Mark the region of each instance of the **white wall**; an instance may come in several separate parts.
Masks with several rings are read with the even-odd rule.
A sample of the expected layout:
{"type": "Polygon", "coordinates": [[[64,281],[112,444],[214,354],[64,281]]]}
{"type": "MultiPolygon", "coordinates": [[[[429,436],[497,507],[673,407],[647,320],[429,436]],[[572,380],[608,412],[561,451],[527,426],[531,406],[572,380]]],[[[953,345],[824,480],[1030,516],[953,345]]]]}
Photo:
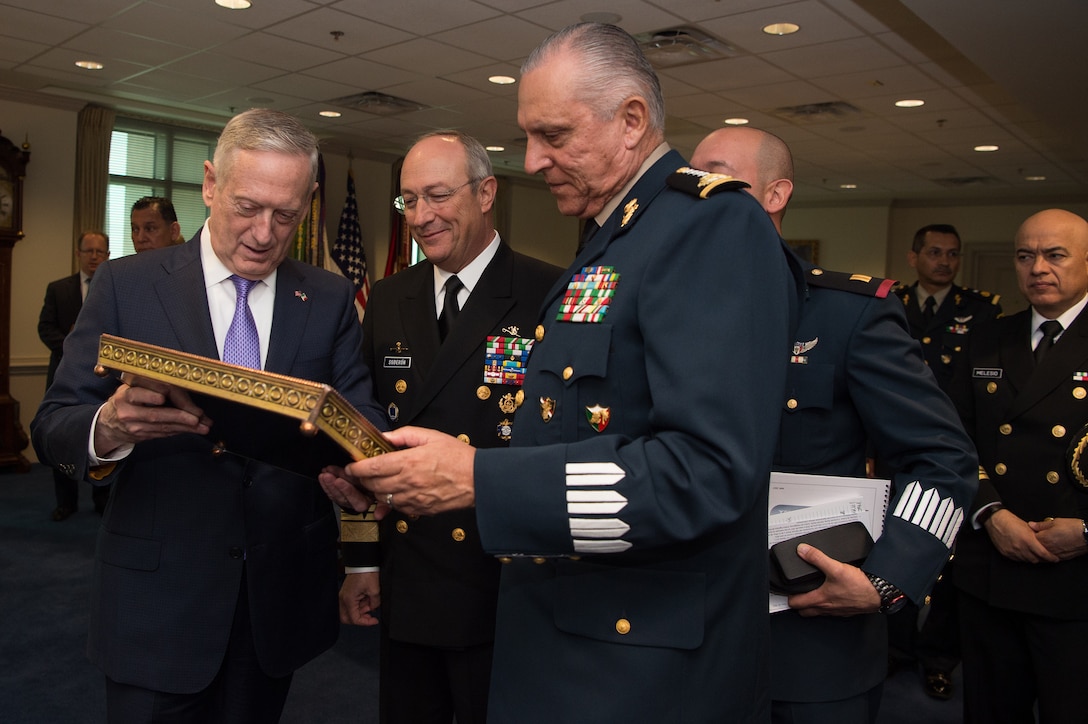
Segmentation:
{"type": "Polygon", "coordinates": [[[783,237],[789,241],[804,240],[818,240],[817,263],[825,268],[853,273],[862,273],[874,276],[885,276],[887,263],[887,232],[889,220],[889,208],[887,204],[810,208],[790,208],[783,221],[783,237]]]}

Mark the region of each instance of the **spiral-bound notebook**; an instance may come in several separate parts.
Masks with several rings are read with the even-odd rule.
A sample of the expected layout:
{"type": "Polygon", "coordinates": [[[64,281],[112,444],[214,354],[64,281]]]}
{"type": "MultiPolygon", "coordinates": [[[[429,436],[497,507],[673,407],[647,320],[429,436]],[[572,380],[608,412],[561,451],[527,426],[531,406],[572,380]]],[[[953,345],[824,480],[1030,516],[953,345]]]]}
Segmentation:
{"type": "MultiPolygon", "coordinates": [[[[772,472],[769,488],[768,547],[796,536],[859,520],[865,525],[874,540],[878,539],[882,531],[889,504],[891,482],[885,479],[863,478],[772,472]]],[[[788,609],[786,596],[770,594],[770,613],[788,609]]]]}

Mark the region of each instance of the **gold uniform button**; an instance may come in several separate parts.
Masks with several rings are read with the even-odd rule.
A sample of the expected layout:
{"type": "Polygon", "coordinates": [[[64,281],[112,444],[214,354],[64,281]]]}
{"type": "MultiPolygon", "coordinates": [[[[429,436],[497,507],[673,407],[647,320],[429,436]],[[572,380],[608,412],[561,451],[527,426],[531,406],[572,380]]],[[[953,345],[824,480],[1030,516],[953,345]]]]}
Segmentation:
{"type": "Polygon", "coordinates": [[[396,392],[403,394],[407,388],[407,384],[405,380],[400,379],[395,382],[394,388],[395,387],[396,392]]]}
{"type": "Polygon", "coordinates": [[[563,369],[562,375],[564,380],[570,380],[574,373],[574,371],[572,367],[569,366],[563,369]]]}
{"type": "Polygon", "coordinates": [[[477,388],[476,395],[481,400],[487,400],[491,396],[491,392],[489,387],[485,385],[482,385],[477,388]]]}
{"type": "Polygon", "coordinates": [[[991,381],[986,384],[986,391],[991,394],[996,393],[998,386],[996,382],[991,381]]]}
{"type": "Polygon", "coordinates": [[[621,635],[625,635],[629,633],[631,629],[631,625],[629,620],[622,618],[616,621],[615,630],[621,635]]]}
{"type": "Polygon", "coordinates": [[[1007,468],[1006,464],[1002,463],[997,463],[994,468],[994,472],[998,475],[1003,475],[1007,472],[1007,468]]]}
{"type": "Polygon", "coordinates": [[[544,325],[540,324],[535,329],[534,337],[537,342],[541,342],[544,338],[545,334],[545,329],[544,325]]]}
{"type": "Polygon", "coordinates": [[[533,559],[533,563],[539,565],[546,563],[546,558],[542,557],[534,557],[533,559]]]}
{"type": "Polygon", "coordinates": [[[515,395],[514,399],[516,408],[520,408],[520,406],[524,403],[525,395],[524,391],[520,388],[515,395]]]}
{"type": "Polygon", "coordinates": [[[931,599],[931,595],[926,595],[924,601],[924,605],[926,606],[930,605],[931,599]]]}
{"type": "Polygon", "coordinates": [[[1088,395],[1088,391],[1083,387],[1078,386],[1073,389],[1072,394],[1076,399],[1084,399],[1088,395]]]}
{"type": "Polygon", "coordinates": [[[465,540],[466,536],[465,531],[461,528],[456,528],[452,530],[451,535],[454,541],[461,542],[465,540]]]}
{"type": "Polygon", "coordinates": [[[467,444],[470,443],[470,439],[467,434],[461,433],[456,436],[457,439],[462,442],[467,444]]]}
{"type": "Polygon", "coordinates": [[[1007,423],[999,426],[999,430],[1000,434],[1005,435],[1010,435],[1012,431],[1012,425],[1007,423]]]}
{"type": "Polygon", "coordinates": [[[408,529],[408,523],[403,519],[397,521],[396,526],[396,530],[400,533],[406,533],[408,529]]]}
{"type": "Polygon", "coordinates": [[[797,408],[799,403],[795,398],[791,398],[786,401],[786,405],[788,409],[792,410],[797,408]]]}
{"type": "Polygon", "coordinates": [[[1048,483],[1053,484],[1057,484],[1060,478],[1059,474],[1055,471],[1049,471],[1046,476],[1048,483]]]}
{"type": "Polygon", "coordinates": [[[810,273],[815,276],[819,276],[823,275],[824,271],[820,268],[813,268],[810,273]]]}
{"type": "Polygon", "coordinates": [[[1067,431],[1065,427],[1061,425],[1055,425],[1052,429],[1052,435],[1056,438],[1060,438],[1064,437],[1067,431]]]}
{"type": "Polygon", "coordinates": [[[513,559],[511,557],[505,556],[500,556],[502,557],[498,557],[499,562],[503,564],[508,564],[512,563],[513,559]]]}
{"type": "Polygon", "coordinates": [[[922,344],[930,344],[932,340],[931,337],[927,336],[921,339],[922,344]]]}

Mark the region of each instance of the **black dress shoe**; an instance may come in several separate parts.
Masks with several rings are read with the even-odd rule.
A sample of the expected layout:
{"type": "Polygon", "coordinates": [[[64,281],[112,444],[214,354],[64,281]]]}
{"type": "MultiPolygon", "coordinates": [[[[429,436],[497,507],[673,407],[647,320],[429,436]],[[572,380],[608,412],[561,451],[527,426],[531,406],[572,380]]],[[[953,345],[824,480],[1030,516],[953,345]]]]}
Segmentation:
{"type": "Polygon", "coordinates": [[[58,522],[64,521],[76,512],[75,508],[70,506],[62,505],[55,508],[52,512],[51,517],[53,521],[58,522]]]}
{"type": "Polygon", "coordinates": [[[950,700],[953,694],[953,687],[950,674],[941,671],[933,670],[928,670],[925,675],[924,688],[927,695],[936,699],[943,700],[950,700]]]}

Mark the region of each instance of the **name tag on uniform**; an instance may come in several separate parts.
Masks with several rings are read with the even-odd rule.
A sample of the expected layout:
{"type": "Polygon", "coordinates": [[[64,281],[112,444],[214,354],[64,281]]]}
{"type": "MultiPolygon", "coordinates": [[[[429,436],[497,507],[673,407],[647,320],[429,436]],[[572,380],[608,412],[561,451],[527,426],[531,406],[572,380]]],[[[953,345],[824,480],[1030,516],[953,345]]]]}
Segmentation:
{"type": "Polygon", "coordinates": [[[397,356],[385,356],[383,363],[383,367],[389,369],[407,369],[411,367],[411,357],[397,356]]]}
{"type": "Polygon", "coordinates": [[[999,368],[973,368],[972,375],[974,378],[985,379],[998,379],[1003,377],[1003,369],[999,368]]]}

